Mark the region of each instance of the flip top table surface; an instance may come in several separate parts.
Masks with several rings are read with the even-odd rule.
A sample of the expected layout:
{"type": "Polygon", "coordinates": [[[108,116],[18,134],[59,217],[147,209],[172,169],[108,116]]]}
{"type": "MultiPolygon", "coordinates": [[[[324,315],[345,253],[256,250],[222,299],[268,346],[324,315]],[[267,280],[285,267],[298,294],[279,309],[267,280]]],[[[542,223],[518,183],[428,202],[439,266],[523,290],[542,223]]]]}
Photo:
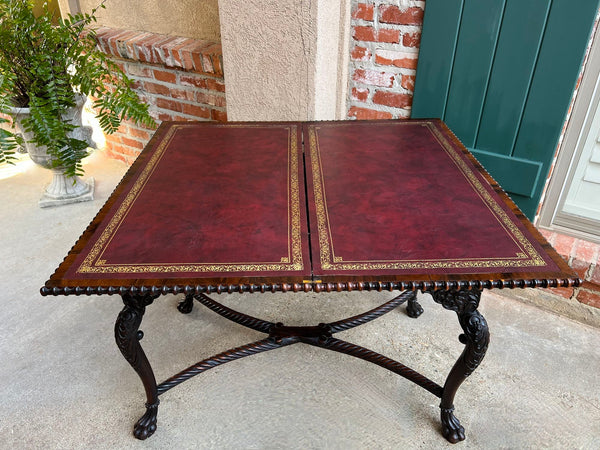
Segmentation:
{"type": "Polygon", "coordinates": [[[184,287],[199,289],[239,286],[284,290],[300,285],[305,289],[335,288],[351,289],[366,283],[383,283],[394,289],[449,288],[466,285],[480,288],[526,286],[572,286],[581,281],[443,123],[438,120],[399,120],[395,121],[228,123],[164,122],[114,192],[42,290],[43,294],[102,293],[124,287],[161,289],[165,292],[184,287]]]}

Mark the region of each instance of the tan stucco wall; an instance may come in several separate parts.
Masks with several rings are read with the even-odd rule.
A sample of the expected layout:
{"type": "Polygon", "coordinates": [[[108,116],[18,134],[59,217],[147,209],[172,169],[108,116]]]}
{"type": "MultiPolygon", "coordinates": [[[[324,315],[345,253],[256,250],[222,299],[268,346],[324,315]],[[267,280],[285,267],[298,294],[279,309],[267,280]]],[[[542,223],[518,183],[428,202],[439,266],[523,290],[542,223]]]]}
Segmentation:
{"type": "Polygon", "coordinates": [[[295,0],[247,0],[240,2],[233,0],[220,0],[219,7],[222,18],[221,28],[228,113],[229,120],[308,120],[312,115],[315,102],[311,100],[314,82],[314,65],[316,46],[316,29],[311,21],[316,15],[316,2],[302,2],[295,0]]]}
{"type": "Polygon", "coordinates": [[[317,49],[315,67],[315,103],[314,120],[321,120],[344,119],[347,112],[348,64],[349,58],[351,1],[345,0],[322,0],[318,2],[317,23],[317,49]]]}
{"type": "Polygon", "coordinates": [[[219,0],[227,105],[229,120],[264,120],[268,121],[334,119],[339,111],[346,109],[339,106],[340,98],[345,101],[345,88],[347,77],[339,72],[346,71],[348,52],[341,54],[339,49],[346,46],[349,19],[348,14],[349,0],[317,0],[309,1],[287,0],[219,0]]]}
{"type": "MultiPolygon", "coordinates": [[[[105,4],[106,9],[100,9],[97,14],[98,20],[98,25],[137,31],[145,31],[220,42],[220,30],[218,8],[218,0],[107,0],[105,4]]],[[[59,0],[60,7],[62,12],[77,12],[78,7],[83,12],[88,13],[99,4],[101,0],[59,0]]]]}

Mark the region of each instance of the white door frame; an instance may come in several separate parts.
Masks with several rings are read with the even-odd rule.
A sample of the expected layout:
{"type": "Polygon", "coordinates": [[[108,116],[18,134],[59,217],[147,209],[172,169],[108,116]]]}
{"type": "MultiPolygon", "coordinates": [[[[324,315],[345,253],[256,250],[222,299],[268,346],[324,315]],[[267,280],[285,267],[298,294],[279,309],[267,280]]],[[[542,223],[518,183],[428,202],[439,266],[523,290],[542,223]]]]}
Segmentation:
{"type": "Polygon", "coordinates": [[[593,36],[590,49],[579,86],[575,93],[575,97],[572,108],[555,160],[554,165],[543,199],[539,215],[536,221],[538,228],[547,229],[574,236],[589,241],[600,242],[600,226],[593,221],[563,212],[562,207],[579,160],[596,111],[600,105],[600,39],[597,29],[593,36]]]}

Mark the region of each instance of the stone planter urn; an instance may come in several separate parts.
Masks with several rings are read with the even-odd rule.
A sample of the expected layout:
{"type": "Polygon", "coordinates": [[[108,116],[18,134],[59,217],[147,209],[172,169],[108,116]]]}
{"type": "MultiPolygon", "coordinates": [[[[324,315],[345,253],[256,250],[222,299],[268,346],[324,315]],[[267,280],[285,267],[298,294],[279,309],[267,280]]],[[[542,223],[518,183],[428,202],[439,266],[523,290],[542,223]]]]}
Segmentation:
{"type": "MultiPolygon", "coordinates": [[[[29,116],[30,112],[29,108],[12,108],[11,113],[15,119],[17,131],[25,141],[24,146],[32,161],[42,167],[52,170],[54,178],[44,191],[39,203],[39,207],[48,207],[93,200],[94,182],[93,178],[83,181],[78,177],[66,177],[61,167],[53,167],[52,156],[47,153],[45,146],[39,147],[30,142],[33,136],[33,132],[25,132],[20,122],[29,116]]],[[[95,144],[92,140],[92,127],[82,125],[82,111],[87,98],[80,94],[76,99],[76,105],[68,110],[63,116],[63,120],[70,122],[77,127],[71,133],[71,137],[88,142],[90,146],[95,148],[95,144]]]]}

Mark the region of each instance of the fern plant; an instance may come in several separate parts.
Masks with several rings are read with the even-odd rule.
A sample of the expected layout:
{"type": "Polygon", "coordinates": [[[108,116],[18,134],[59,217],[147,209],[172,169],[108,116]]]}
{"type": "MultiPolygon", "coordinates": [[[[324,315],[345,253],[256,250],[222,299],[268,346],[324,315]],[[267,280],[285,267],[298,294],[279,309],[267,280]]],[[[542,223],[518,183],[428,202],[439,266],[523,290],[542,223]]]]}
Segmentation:
{"type": "MultiPolygon", "coordinates": [[[[53,13],[45,2],[40,15],[34,15],[32,0],[0,0],[0,112],[12,117],[14,123],[15,114],[11,107],[30,107],[30,117],[21,121],[25,132],[32,132],[33,137],[28,141],[38,146],[45,146],[52,159],[54,167],[64,170],[66,176],[72,177],[83,173],[81,161],[88,153],[88,143],[70,136],[75,126],[61,119],[66,110],[75,105],[77,95],[81,94],[95,98],[94,105],[100,124],[106,134],[114,133],[125,118],[151,127],[155,123],[148,113],[147,105],[143,104],[131,87],[132,82],[115,63],[96,47],[95,32],[89,27],[96,22],[97,9],[105,7],[103,2],[89,14],[80,13],[62,18],[53,13]]],[[[0,129],[0,162],[11,161],[23,138],[12,129],[5,126],[0,129]]],[[[0,125],[8,122],[7,118],[0,116],[0,125]]]]}

